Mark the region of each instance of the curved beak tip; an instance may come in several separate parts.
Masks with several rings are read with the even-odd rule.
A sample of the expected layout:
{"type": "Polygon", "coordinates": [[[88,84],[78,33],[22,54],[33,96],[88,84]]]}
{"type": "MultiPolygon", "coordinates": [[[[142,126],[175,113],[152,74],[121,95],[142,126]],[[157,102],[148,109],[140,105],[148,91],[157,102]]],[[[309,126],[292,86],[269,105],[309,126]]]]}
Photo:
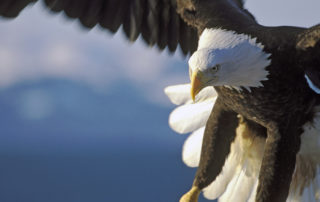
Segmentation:
{"type": "Polygon", "coordinates": [[[194,102],[197,94],[198,94],[197,90],[196,90],[193,88],[191,88],[191,97],[194,102]]]}
{"type": "Polygon", "coordinates": [[[194,102],[195,100],[196,95],[200,92],[203,87],[203,85],[201,81],[200,74],[199,76],[196,72],[192,75],[191,80],[191,97],[194,102]]]}

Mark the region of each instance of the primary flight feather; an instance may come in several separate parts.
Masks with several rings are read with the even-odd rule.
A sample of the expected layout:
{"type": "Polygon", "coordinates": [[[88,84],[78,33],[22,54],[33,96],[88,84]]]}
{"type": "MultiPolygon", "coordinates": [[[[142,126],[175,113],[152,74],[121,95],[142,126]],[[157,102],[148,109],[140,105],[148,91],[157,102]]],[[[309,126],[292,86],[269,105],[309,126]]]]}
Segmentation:
{"type": "MultiPolygon", "coordinates": [[[[318,93],[320,92],[320,25],[308,29],[295,27],[266,27],[258,24],[250,13],[244,8],[242,0],[132,0],[44,0],[45,6],[54,12],[64,12],[67,17],[78,19],[84,27],[91,28],[98,25],[114,33],[121,25],[129,40],[135,41],[140,34],[149,46],[157,45],[161,50],[167,48],[173,52],[179,46],[185,55],[192,54],[189,61],[191,84],[167,89],[168,94],[175,104],[185,104],[171,114],[170,125],[179,133],[194,132],[184,145],[183,158],[187,165],[199,166],[190,192],[183,196],[181,201],[196,202],[201,190],[209,199],[218,198],[222,201],[256,201],[260,202],[279,201],[317,201],[319,196],[318,176],[319,154],[319,115],[320,101],[318,93]],[[193,105],[191,100],[199,101],[193,105]],[[189,90],[190,96],[185,95],[189,90]],[[198,35],[201,36],[198,44],[198,35]]],[[[0,15],[7,17],[16,17],[23,8],[37,0],[1,0],[0,5],[0,15]]]]}

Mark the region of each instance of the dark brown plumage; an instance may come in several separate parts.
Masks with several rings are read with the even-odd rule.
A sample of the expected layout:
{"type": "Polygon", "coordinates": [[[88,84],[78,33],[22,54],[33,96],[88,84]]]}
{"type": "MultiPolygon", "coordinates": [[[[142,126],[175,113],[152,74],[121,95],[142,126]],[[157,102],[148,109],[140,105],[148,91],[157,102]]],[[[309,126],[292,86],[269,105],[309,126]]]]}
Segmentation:
{"type": "MultiPolygon", "coordinates": [[[[313,108],[320,104],[320,96],[311,89],[303,76],[307,75],[316,87],[320,87],[320,76],[319,72],[320,64],[320,24],[309,29],[293,27],[267,27],[259,25],[251,14],[243,8],[243,2],[239,0],[176,0],[135,0],[131,1],[127,0],[44,0],[47,7],[54,12],[64,12],[68,17],[78,19],[87,29],[98,25],[115,33],[122,24],[125,33],[129,40],[135,41],[140,34],[149,46],[157,45],[161,50],[168,47],[171,52],[175,51],[178,44],[186,55],[196,50],[198,35],[206,28],[220,28],[246,34],[255,38],[264,45],[264,51],[271,54],[271,64],[266,68],[269,72],[268,80],[263,82],[264,88],[252,88],[252,93],[245,90],[240,92],[235,90],[223,87],[216,87],[219,96],[206,126],[200,164],[194,181],[193,186],[201,190],[211,183],[221,171],[224,162],[230,151],[230,146],[235,137],[235,129],[238,125],[237,113],[243,116],[246,124],[252,128],[253,134],[262,137],[266,137],[266,145],[259,177],[259,184],[256,197],[256,202],[280,202],[285,201],[288,194],[290,183],[296,160],[296,155],[299,150],[303,125],[314,118],[313,108]]],[[[0,15],[7,17],[16,17],[23,8],[36,0],[1,0],[0,5],[0,15]]],[[[192,197],[184,199],[190,201],[192,197]]]]}
{"type": "MultiPolygon", "coordinates": [[[[150,46],[157,45],[160,51],[168,47],[170,52],[174,52],[179,44],[182,52],[186,55],[196,50],[198,37],[197,31],[192,27],[187,25],[181,18],[176,11],[177,6],[176,1],[164,0],[159,1],[157,0],[87,0],[44,0],[45,5],[53,12],[63,12],[70,18],[78,19],[84,27],[90,29],[98,25],[114,33],[119,29],[121,25],[128,39],[133,42],[141,35],[146,43],[150,46]]],[[[28,5],[32,3],[38,2],[38,0],[0,0],[0,15],[7,17],[15,17],[28,5]]]]}
{"type": "Polygon", "coordinates": [[[64,12],[69,18],[78,18],[83,26],[90,28],[99,25],[114,33],[118,30],[121,25],[127,37],[130,41],[135,41],[140,34],[148,45],[151,46],[157,45],[160,50],[164,50],[167,46],[172,53],[176,50],[178,44],[180,44],[181,49],[185,55],[194,51],[197,45],[197,33],[195,29],[187,25],[179,16],[176,11],[176,1],[163,0],[159,1],[155,0],[94,0],[90,1],[86,0],[77,1],[67,0],[45,0],[45,4],[54,12],[64,12]]]}
{"type": "MultiPolygon", "coordinates": [[[[316,75],[314,81],[320,77],[317,77],[320,66],[318,52],[319,54],[319,37],[318,26],[308,29],[292,27],[265,27],[258,24],[247,13],[225,1],[200,1],[193,4],[194,13],[182,8],[178,11],[192,24],[196,24],[199,31],[209,27],[221,27],[225,29],[247,34],[255,38],[265,46],[264,51],[271,54],[271,65],[266,68],[269,72],[268,81],[263,81],[264,88],[253,88],[251,93],[245,90],[241,92],[223,87],[215,87],[218,94],[218,102],[224,105],[216,104],[213,111],[214,116],[210,116],[205,133],[200,164],[193,185],[202,189],[209,185],[220,172],[222,165],[219,160],[221,156],[227,157],[228,151],[219,149],[216,145],[223,145],[230,148],[230,135],[226,139],[214,137],[220,135],[215,127],[226,124],[219,123],[217,112],[226,113],[230,111],[235,112],[263,127],[267,130],[266,145],[260,173],[256,201],[285,201],[288,194],[291,179],[295,165],[296,155],[300,146],[300,136],[303,132],[302,126],[313,118],[313,108],[320,103],[319,96],[310,89],[303,76],[308,68],[311,72],[306,74],[316,75]],[[210,12],[215,13],[215,17],[210,17],[210,12]],[[311,71],[309,66],[314,67],[311,71]],[[209,155],[213,156],[211,160],[209,155]]],[[[234,125],[236,120],[230,119],[229,124],[234,125]]]]}

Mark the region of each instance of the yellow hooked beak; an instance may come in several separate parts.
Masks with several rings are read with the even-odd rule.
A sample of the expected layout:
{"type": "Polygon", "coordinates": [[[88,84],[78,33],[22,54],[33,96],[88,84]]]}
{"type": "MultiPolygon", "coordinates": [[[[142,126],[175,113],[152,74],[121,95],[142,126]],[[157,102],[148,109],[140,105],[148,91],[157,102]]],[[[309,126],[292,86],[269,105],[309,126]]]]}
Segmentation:
{"type": "Polygon", "coordinates": [[[205,87],[203,84],[202,79],[203,75],[202,77],[202,72],[196,71],[194,72],[192,72],[191,79],[191,97],[194,102],[195,100],[195,98],[198,93],[205,87]]]}

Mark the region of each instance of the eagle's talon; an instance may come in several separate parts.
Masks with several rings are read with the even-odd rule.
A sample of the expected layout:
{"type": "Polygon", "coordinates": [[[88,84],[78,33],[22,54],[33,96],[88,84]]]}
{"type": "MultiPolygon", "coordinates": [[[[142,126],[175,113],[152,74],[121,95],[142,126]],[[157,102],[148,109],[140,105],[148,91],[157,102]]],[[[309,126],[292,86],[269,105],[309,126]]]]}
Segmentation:
{"type": "Polygon", "coordinates": [[[198,202],[198,198],[200,194],[200,189],[197,187],[193,186],[190,191],[183,195],[181,198],[179,202],[198,202]]]}

